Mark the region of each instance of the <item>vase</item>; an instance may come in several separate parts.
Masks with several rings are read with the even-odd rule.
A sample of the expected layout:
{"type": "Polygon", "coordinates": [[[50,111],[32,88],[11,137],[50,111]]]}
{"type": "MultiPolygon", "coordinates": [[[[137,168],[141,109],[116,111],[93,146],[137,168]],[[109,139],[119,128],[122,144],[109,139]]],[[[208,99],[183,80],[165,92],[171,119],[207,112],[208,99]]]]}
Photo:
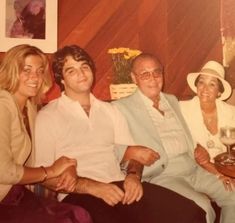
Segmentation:
{"type": "Polygon", "coordinates": [[[132,94],[134,91],[135,93],[136,88],[137,88],[136,84],[132,83],[130,84],[111,84],[110,87],[110,95],[112,100],[114,100],[122,98],[132,94]]]}

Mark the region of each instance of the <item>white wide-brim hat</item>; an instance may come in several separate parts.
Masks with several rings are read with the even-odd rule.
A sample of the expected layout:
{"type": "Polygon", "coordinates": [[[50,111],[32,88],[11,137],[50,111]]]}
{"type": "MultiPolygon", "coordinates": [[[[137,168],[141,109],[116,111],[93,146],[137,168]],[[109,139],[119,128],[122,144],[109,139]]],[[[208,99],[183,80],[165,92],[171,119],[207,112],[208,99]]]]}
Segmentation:
{"type": "Polygon", "coordinates": [[[206,75],[218,78],[222,83],[224,88],[224,91],[219,98],[220,100],[224,100],[230,97],[232,90],[231,85],[224,79],[225,77],[225,71],[223,66],[219,63],[215,61],[209,61],[203,66],[200,72],[193,73],[189,73],[187,76],[187,81],[189,86],[192,90],[193,92],[197,93],[197,89],[195,85],[195,81],[199,75],[206,75]]]}

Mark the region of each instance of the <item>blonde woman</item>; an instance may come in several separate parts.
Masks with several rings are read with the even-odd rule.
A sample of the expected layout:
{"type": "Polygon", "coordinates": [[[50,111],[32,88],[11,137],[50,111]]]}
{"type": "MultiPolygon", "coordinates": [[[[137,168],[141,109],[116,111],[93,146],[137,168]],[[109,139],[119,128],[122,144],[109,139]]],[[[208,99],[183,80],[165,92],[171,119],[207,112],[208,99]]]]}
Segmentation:
{"type": "Polygon", "coordinates": [[[48,60],[42,51],[34,46],[26,45],[20,45],[12,48],[6,53],[0,65],[0,121],[1,125],[0,132],[0,216],[1,222],[20,222],[33,222],[37,223],[45,222],[49,223],[54,222],[60,223],[65,222],[74,222],[91,223],[90,218],[87,212],[79,207],[65,204],[61,204],[55,201],[44,200],[35,196],[32,192],[26,189],[23,185],[35,183],[41,183],[47,180],[60,176],[63,172],[69,168],[75,168],[76,164],[76,160],[63,157],[57,159],[51,166],[31,168],[34,160],[34,131],[34,119],[36,115],[36,106],[40,101],[42,95],[48,90],[51,85],[50,75],[48,71],[48,60]]]}
{"type": "Polygon", "coordinates": [[[213,158],[217,155],[226,151],[225,147],[221,142],[219,136],[219,128],[227,126],[231,126],[235,127],[235,107],[223,101],[227,99],[231,94],[231,85],[224,79],[225,73],[223,66],[219,63],[215,61],[208,61],[199,72],[192,73],[188,74],[187,79],[188,85],[197,95],[190,100],[180,102],[181,110],[190,130],[194,140],[196,143],[200,144],[195,151],[195,159],[202,167],[215,174],[222,180],[226,189],[231,190],[233,189],[234,182],[228,177],[224,176],[217,171],[214,166],[214,162],[213,158]]]}

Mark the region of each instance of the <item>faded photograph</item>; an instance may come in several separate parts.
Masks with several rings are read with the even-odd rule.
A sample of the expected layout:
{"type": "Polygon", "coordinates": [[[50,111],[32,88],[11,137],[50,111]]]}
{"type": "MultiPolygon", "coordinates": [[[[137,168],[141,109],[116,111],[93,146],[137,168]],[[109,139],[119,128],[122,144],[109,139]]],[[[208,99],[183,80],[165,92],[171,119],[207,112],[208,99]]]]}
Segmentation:
{"type": "Polygon", "coordinates": [[[45,18],[46,0],[7,0],[6,3],[6,37],[15,38],[20,38],[41,39],[45,39],[45,18]]]}

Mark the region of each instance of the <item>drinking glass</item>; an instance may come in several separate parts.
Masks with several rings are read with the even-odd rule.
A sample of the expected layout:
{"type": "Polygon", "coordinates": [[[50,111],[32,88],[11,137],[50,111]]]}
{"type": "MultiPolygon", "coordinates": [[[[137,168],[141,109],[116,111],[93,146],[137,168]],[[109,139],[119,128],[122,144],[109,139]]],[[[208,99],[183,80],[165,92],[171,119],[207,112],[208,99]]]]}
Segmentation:
{"type": "Polygon", "coordinates": [[[224,164],[233,165],[235,164],[235,157],[231,152],[231,145],[235,144],[235,127],[229,127],[228,126],[220,128],[220,139],[223,144],[227,147],[227,152],[225,160],[223,162],[224,164]]]}

